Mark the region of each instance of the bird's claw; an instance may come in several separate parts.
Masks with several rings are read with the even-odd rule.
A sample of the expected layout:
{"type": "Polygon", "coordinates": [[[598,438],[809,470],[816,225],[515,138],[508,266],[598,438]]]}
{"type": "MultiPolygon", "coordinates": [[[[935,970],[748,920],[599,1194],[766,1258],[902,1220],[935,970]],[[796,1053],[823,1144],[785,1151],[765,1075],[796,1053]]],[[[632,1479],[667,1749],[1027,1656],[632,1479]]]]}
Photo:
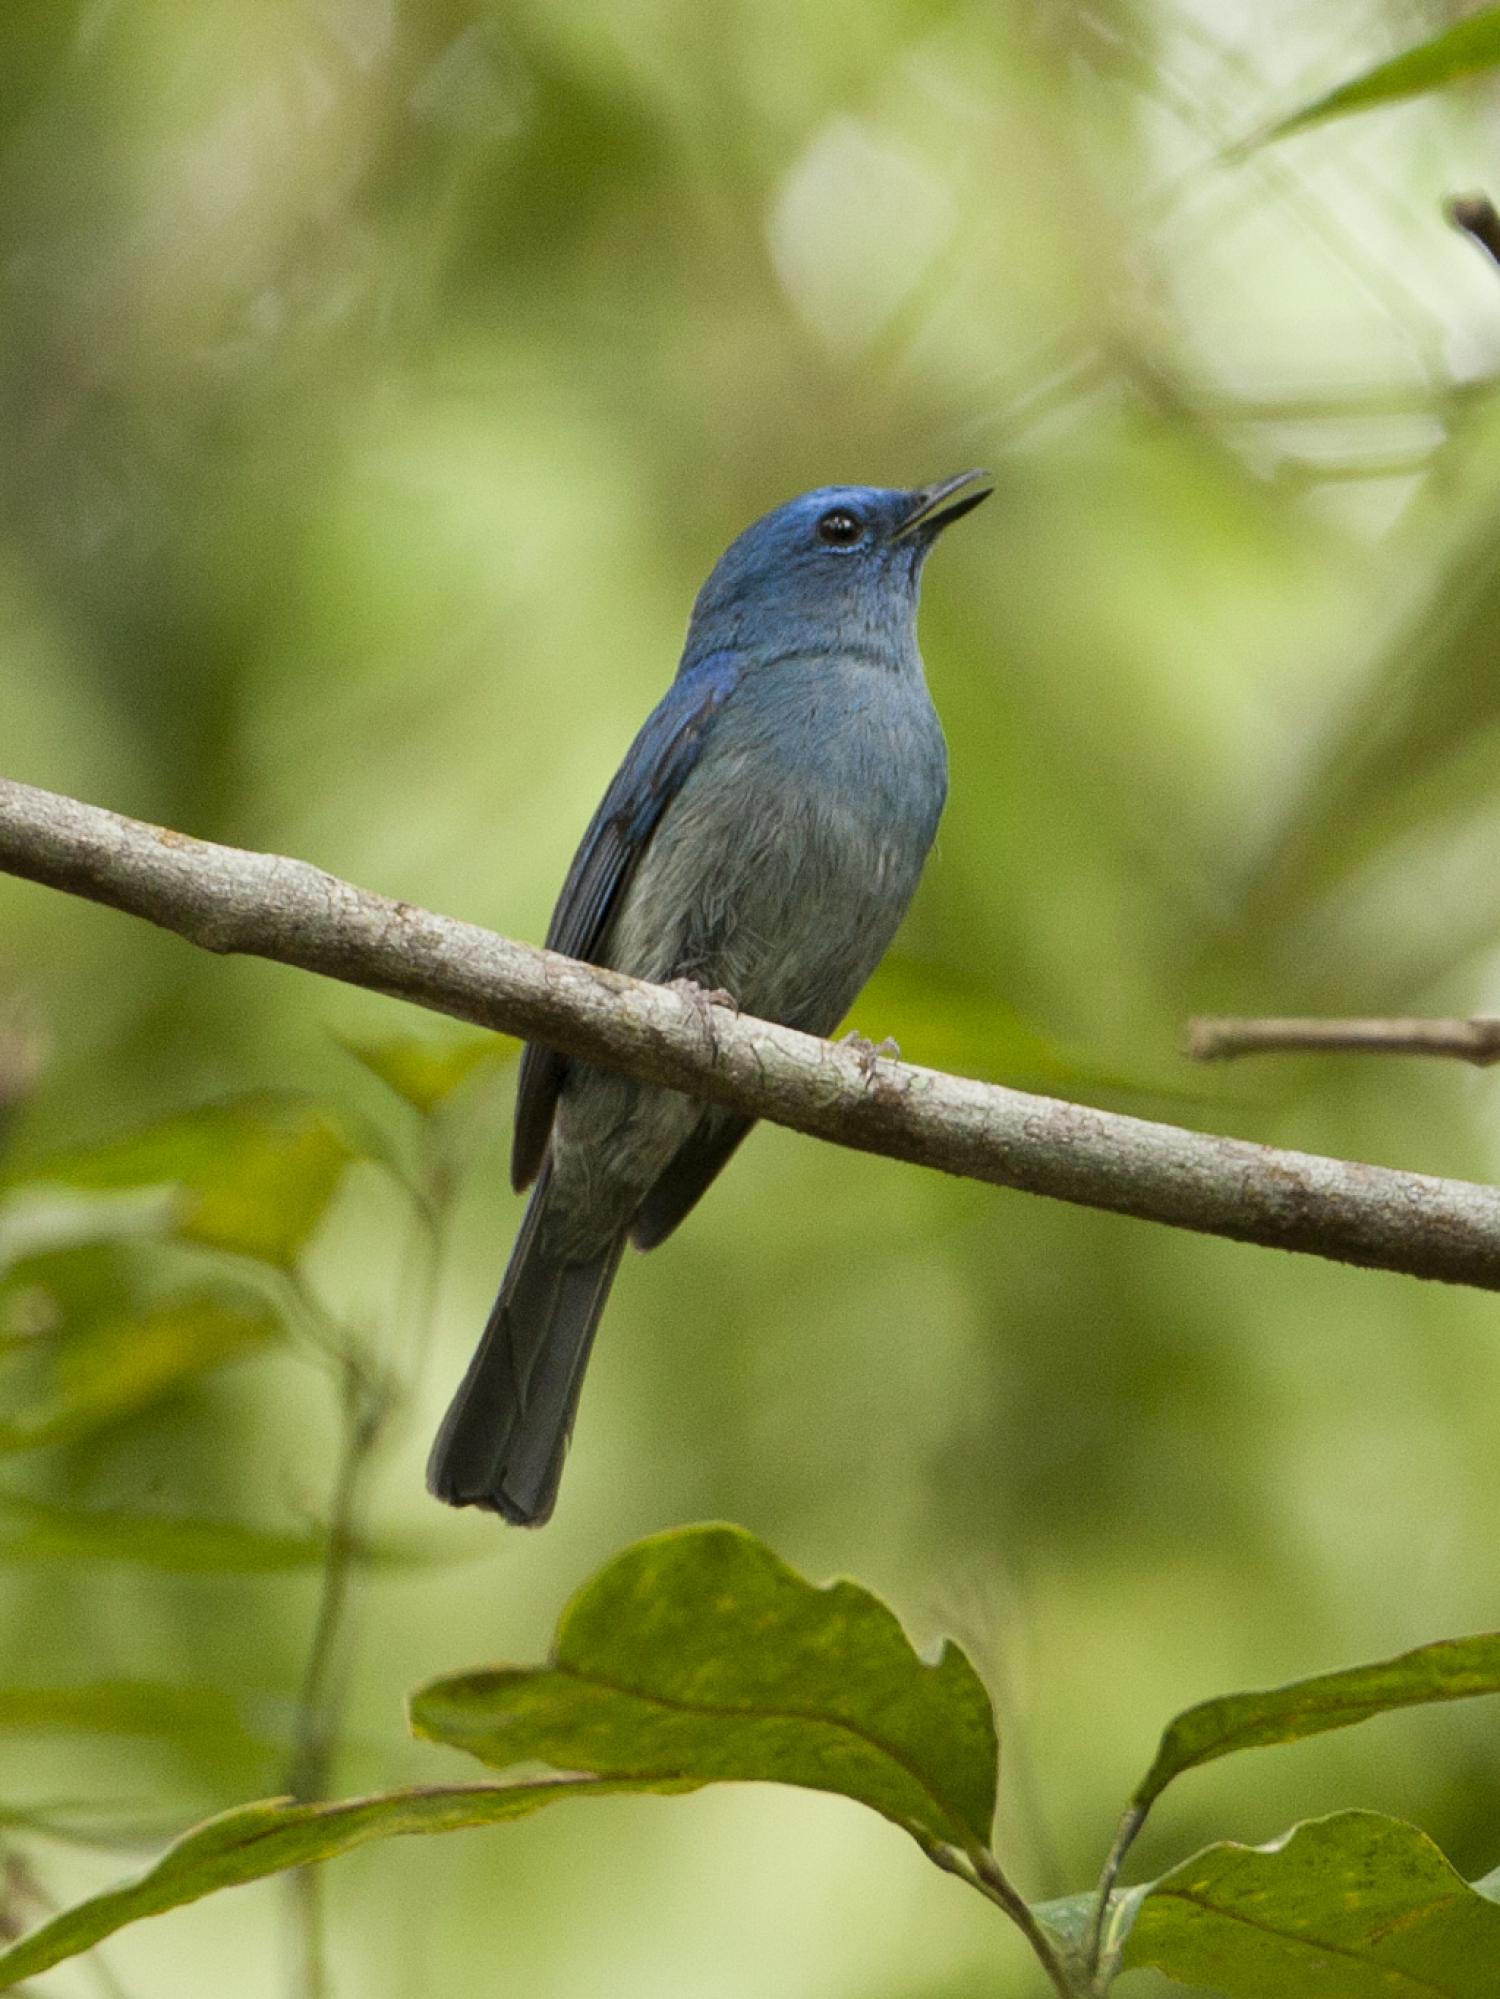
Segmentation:
{"type": "Polygon", "coordinates": [[[667,982],[668,988],[680,997],[697,1023],[706,1048],[717,1056],[718,1044],[714,1011],[716,1007],[726,1008],[738,1016],[740,1009],[735,997],[721,988],[705,988],[690,978],[680,977],[667,982]]]}
{"type": "Polygon", "coordinates": [[[839,1046],[850,1049],[855,1055],[866,1082],[874,1080],[881,1057],[899,1061],[901,1052],[897,1042],[887,1035],[878,1045],[857,1030],[850,1030],[841,1038],[839,1046]]]}
{"type": "Polygon", "coordinates": [[[738,1000],[726,990],[721,988],[706,988],[690,978],[680,977],[667,981],[667,988],[702,1012],[715,1007],[723,1007],[738,1016],[741,1010],[738,1000]]]}

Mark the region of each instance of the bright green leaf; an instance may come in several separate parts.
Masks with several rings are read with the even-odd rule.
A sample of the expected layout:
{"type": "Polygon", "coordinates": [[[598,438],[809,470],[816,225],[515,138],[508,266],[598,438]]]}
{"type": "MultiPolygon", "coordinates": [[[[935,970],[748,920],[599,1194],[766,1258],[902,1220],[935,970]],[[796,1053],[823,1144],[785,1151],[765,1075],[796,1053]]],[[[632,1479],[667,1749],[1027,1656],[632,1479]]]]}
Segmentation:
{"type": "Polygon", "coordinates": [[[243,1806],[210,1819],[178,1840],[154,1866],[132,1881],[71,1907],[0,1952],[0,1989],[6,1989],[98,1944],[126,1924],[182,1906],[214,1891],[334,1857],[371,1841],[400,1835],[444,1832],[519,1818],[556,1798],[620,1790],[592,1777],[579,1776],[515,1784],[429,1787],[329,1803],[295,1804],[281,1799],[243,1806]]]}
{"type": "Polygon", "coordinates": [[[1144,1810],[1174,1777],[1191,1768],[1242,1749],[1285,1743],[1357,1723],[1389,1710],[1500,1692],[1500,1633],[1432,1643],[1390,1659],[1309,1678],[1268,1690],[1227,1695],[1200,1704],[1175,1717],[1164,1733],[1154,1763],[1136,1791],[1132,1804],[1144,1810]]]}
{"type": "MultiPolygon", "coordinates": [[[[177,1573],[257,1574],[304,1570],[321,1566],[327,1556],[327,1537],[320,1529],[282,1533],[232,1521],[54,1505],[0,1494],[0,1562],[93,1561],[120,1563],[177,1573]]],[[[425,1568],[470,1560],[492,1551],[492,1542],[416,1533],[355,1542],[349,1553],[355,1563],[382,1570],[425,1568]]]]}
{"type": "MultiPolygon", "coordinates": [[[[436,1683],[415,1698],[418,1731],[507,1761],[562,1758],[597,1772],[506,1784],[425,1788],[329,1804],[263,1803],[229,1812],[192,1831],[137,1880],[67,1910],[0,1954],[0,1986],[9,1987],[93,1946],[124,1925],[225,1887],[332,1857],[369,1841],[401,1834],[445,1831],[519,1817],[554,1799],[632,1791],[683,1792],[720,1778],[773,1779],[839,1792],[874,1806],[928,1844],[983,1845],[993,1809],[996,1751],[990,1704],[966,1659],[949,1645],[932,1666],[918,1658],[885,1605],[849,1583],[813,1588],[740,1530],[708,1527],[664,1535],[625,1552],[585,1589],[563,1618],[553,1667],[531,1672],[494,1672],[436,1683]]],[[[191,1725],[200,1708],[193,1689],[176,1710],[159,1689],[118,1682],[104,1687],[0,1691],[0,1723],[30,1727],[72,1726],[159,1734],[173,1715],[191,1725]]]]}
{"type": "Polygon", "coordinates": [[[279,1323],[267,1308],[206,1293],[165,1303],[153,1309],[110,1316],[58,1336],[39,1333],[29,1339],[17,1338],[0,1348],[0,1451],[29,1449],[70,1440],[120,1420],[157,1401],[188,1379],[264,1346],[279,1334],[279,1323]]]}
{"type": "Polygon", "coordinates": [[[1368,70],[1275,124],[1264,137],[1272,140],[1331,118],[1417,95],[1500,66],[1500,7],[1490,7],[1455,23],[1432,38],[1368,70]]]}
{"type": "Polygon", "coordinates": [[[214,1737],[243,1739],[236,1703],[220,1689],[141,1680],[110,1680],[47,1686],[0,1687],[0,1731],[98,1734],[176,1739],[214,1737]]]}
{"type": "Polygon", "coordinates": [[[292,1265],[324,1215],[356,1150],[340,1123],[323,1107],[299,1096],[262,1093],[208,1106],[125,1138],[42,1164],[31,1177],[89,1188],[177,1187],[182,1201],[174,1231],[179,1238],[227,1250],[284,1268],[292,1265]]]}
{"type": "Polygon", "coordinates": [[[146,1301],[138,1266],[118,1243],[97,1240],[24,1256],[0,1275],[0,1341],[14,1344],[76,1332],[106,1316],[122,1316],[145,1307],[146,1301]]]}
{"type": "Polygon", "coordinates": [[[434,1681],[412,1697],[416,1733],[464,1749],[497,1768],[529,1761],[624,1780],[645,1791],[728,1780],[782,1782],[834,1792],[866,1803],[923,1843],[979,1849],[987,1843],[995,1799],[997,1749],[990,1703],[967,1658],[949,1643],[931,1665],[918,1657],[889,1608],[850,1581],[815,1588],[742,1529],[716,1525],[670,1532],[639,1543],[612,1561],[572,1602],[559,1625],[551,1665],[538,1669],[495,1669],[434,1681]]]}
{"type": "Polygon", "coordinates": [[[483,1066],[497,1066],[514,1058],[520,1045],[507,1037],[487,1032],[459,1037],[405,1034],[376,1038],[339,1035],[340,1045],[421,1115],[429,1115],[483,1066]]]}
{"type": "Polygon", "coordinates": [[[224,1521],[51,1505],[0,1495],[0,1563],[26,1563],[58,1560],[115,1562],[180,1573],[262,1573],[318,1567],[326,1559],[327,1539],[321,1532],[277,1533],[224,1521]]]}
{"type": "Polygon", "coordinates": [[[1500,1990],[1500,1906],[1465,1883],[1427,1836],[1409,1824],[1374,1813],[1346,1812],[1302,1825],[1262,1848],[1220,1843],[1194,1856],[1141,1893],[1122,1956],[1125,1969],[1152,1966],[1181,1983],[1209,1987],[1231,1999],[1474,1999],[1493,1999],[1500,1990]]]}

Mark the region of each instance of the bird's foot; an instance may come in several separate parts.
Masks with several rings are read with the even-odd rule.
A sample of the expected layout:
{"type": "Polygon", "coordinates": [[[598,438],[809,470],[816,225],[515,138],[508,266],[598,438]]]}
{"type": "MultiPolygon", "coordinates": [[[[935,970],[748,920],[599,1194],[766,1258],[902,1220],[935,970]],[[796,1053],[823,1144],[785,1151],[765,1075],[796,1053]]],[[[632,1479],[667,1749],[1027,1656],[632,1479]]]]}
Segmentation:
{"type": "Polygon", "coordinates": [[[891,1037],[885,1037],[878,1045],[857,1030],[850,1030],[841,1039],[838,1045],[852,1051],[867,1082],[875,1079],[880,1059],[900,1060],[900,1045],[891,1037]]]}
{"type": "Polygon", "coordinates": [[[679,996],[696,1022],[706,1048],[716,1056],[718,1048],[715,1008],[722,1007],[738,1015],[740,1010],[737,1000],[725,990],[705,988],[690,978],[680,977],[667,982],[668,988],[679,996]]]}
{"type": "Polygon", "coordinates": [[[680,977],[667,981],[667,989],[674,992],[697,1009],[705,1011],[714,1007],[723,1007],[738,1016],[741,1010],[738,1000],[726,990],[721,988],[706,988],[690,978],[680,977]]]}

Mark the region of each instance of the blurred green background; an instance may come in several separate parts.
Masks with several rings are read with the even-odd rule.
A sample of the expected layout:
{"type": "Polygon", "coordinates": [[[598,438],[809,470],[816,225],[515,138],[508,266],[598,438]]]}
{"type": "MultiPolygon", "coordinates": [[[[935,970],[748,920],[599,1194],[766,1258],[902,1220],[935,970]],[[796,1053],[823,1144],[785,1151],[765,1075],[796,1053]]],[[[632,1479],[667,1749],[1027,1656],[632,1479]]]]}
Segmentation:
{"type": "MultiPolygon", "coordinates": [[[[922,637],[954,767],[945,828],[896,958],[853,1017],[911,1057],[1215,1129],[1458,1176],[1496,1177],[1500,1080],[1411,1062],[1283,1062],[1198,1072],[1175,1052],[1189,1013],[1500,1009],[1500,276],[1440,219],[1445,194],[1500,181],[1495,86],[1485,82],[1225,158],[1269,119],[1467,11],[1435,0],[1277,4],[662,0],[13,0],[0,25],[0,764],[9,775],[220,840],[296,853],[380,891],[535,939],[594,800],[672,670],[692,593],[750,517],[806,486],[995,468],[998,494],[931,565],[922,637]]],[[[1500,1312],[1493,1301],[1068,1211],[761,1131],[680,1239],[624,1268],[591,1375],[558,1518],[536,1537],[436,1511],[420,1488],[425,1443],[480,1325],[520,1210],[504,1179],[510,1066],[465,1086],[476,1157],[456,1209],[429,1357],[374,1476],[362,1529],[405,1557],[359,1569],[346,1641],[350,1704],[332,1779],[339,1791],[465,1775],[460,1758],[406,1741],[400,1699],[418,1678],[494,1658],[539,1658],[567,1594],[628,1538],[689,1519],[738,1519],[815,1577],[848,1572],[887,1595],[918,1639],[956,1633],[989,1679],[1005,1734],[1003,1854],[1031,1893],[1083,1886],[1168,1714],[1195,1699],[1494,1624],[1500,1587],[1500,1312]]],[[[255,1574],[86,1558],[57,1525],[88,1509],[305,1535],[330,1502],[338,1399],[297,1338],[276,1336],[0,1462],[0,1808],[111,1823],[121,1849],[6,1834],[15,1919],[111,1879],[192,1817],[280,1787],[318,1587],[310,1567],[255,1574]],[[121,1681],[215,1690],[168,1730],[32,1728],[12,1691],[121,1681]]],[[[344,1993],[961,1999],[1036,1989],[1022,1947],[882,1824],[835,1800],[759,1789],[564,1809],[514,1828],[374,1848],[328,1873],[335,1984],[344,1993]]],[[[261,964],[213,960],[128,920],[0,879],[0,1015],[45,1053],[6,1162],[24,1182],[50,1157],[253,1088],[304,1091],[411,1155],[416,1124],[338,1042],[432,1027],[390,1004],[261,964]]],[[[1182,1783],[1140,1848],[1143,1873],[1216,1836],[1267,1839],[1296,1817],[1358,1803],[1417,1818],[1471,1875],[1500,1861],[1495,1712],[1479,1703],[1219,1765],[1182,1783]]],[[[282,1896],[263,1885],[125,1933],[106,1955],[128,1994],[282,1990],[282,1896]]],[[[405,1209],[380,1171],[355,1167],[309,1249],[307,1285],[394,1365],[411,1345],[405,1209]]],[[[66,1267],[96,1287],[168,1250],[140,1232],[66,1267]]],[[[71,1966],[46,1991],[106,1990],[71,1966]]]]}

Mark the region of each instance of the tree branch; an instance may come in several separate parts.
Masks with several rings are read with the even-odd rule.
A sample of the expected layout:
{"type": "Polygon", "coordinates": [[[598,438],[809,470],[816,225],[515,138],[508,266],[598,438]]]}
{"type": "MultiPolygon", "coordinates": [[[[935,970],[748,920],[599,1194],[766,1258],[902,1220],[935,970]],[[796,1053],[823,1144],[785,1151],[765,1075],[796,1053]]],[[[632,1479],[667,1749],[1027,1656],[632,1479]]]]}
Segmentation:
{"type": "Polygon", "coordinates": [[[1190,1020],[1186,1035],[1186,1053],[1198,1061],[1228,1060],[1251,1054],[1317,1051],[1439,1056],[1460,1059],[1484,1068],[1500,1060],[1500,1018],[1443,1019],[1294,1017],[1239,1018],[1215,1017],[1190,1020]]]}
{"type": "Polygon", "coordinates": [[[357,888],[298,861],[213,845],[7,780],[0,780],[0,869],[140,916],[212,951],[255,954],[404,999],[481,1026],[548,1043],[572,1055],[848,1146],[983,1181],[1233,1239],[1488,1289],[1500,1289],[1500,1192],[1489,1188],[1287,1151],[1161,1125],[874,1057],[561,957],[357,888]]]}

